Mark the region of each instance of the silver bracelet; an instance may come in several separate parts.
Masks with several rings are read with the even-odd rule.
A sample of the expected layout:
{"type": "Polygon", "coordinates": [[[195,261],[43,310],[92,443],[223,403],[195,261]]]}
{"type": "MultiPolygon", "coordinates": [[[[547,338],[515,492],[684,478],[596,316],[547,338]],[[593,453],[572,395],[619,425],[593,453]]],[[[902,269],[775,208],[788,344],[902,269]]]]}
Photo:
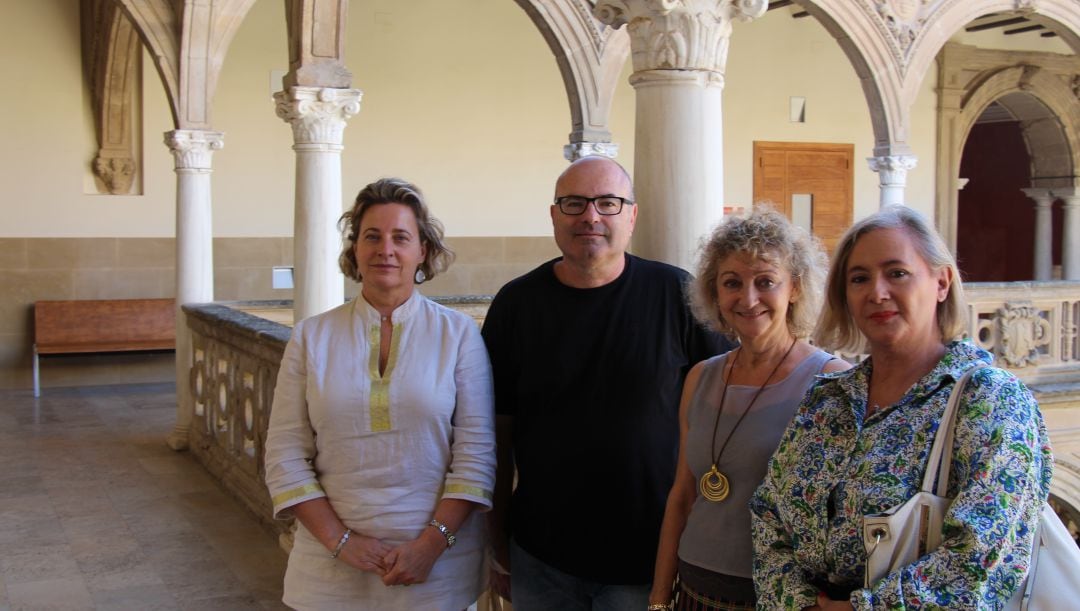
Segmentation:
{"type": "Polygon", "coordinates": [[[673,607],[672,603],[652,603],[647,606],[647,611],[670,611],[673,607]]]}
{"type": "Polygon", "coordinates": [[[443,524],[436,519],[432,519],[429,523],[429,525],[435,528],[443,535],[446,540],[447,549],[453,546],[456,542],[456,535],[443,524]]]}
{"type": "Polygon", "coordinates": [[[352,530],[350,528],[346,528],[330,557],[335,560],[338,557],[352,534],[352,530]]]}

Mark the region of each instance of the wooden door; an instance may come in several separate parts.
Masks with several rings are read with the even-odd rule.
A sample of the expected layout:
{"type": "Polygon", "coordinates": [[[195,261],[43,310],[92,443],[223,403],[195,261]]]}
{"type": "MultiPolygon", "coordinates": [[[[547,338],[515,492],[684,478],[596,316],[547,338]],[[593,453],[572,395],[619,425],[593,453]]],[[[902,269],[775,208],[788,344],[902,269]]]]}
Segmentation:
{"type": "Polygon", "coordinates": [[[792,199],[810,202],[810,229],[822,242],[830,255],[845,230],[852,224],[853,210],[853,162],[854,146],[850,144],[767,142],[754,141],[753,202],[769,202],[780,212],[792,218],[792,199]]]}

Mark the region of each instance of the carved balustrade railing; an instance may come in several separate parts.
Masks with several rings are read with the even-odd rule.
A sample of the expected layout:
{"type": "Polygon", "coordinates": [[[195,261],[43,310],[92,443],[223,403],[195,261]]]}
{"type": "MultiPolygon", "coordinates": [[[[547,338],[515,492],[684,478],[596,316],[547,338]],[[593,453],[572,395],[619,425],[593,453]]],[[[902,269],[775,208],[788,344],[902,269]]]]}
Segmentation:
{"type": "MultiPolygon", "coordinates": [[[[291,302],[247,302],[188,305],[183,307],[192,334],[193,362],[188,383],[192,390],[194,417],[189,440],[190,449],[212,475],[218,479],[268,527],[283,536],[286,546],[290,538],[290,523],[272,520],[272,505],[264,481],[263,455],[269,417],[279,365],[291,332],[291,302]]],[[[490,298],[484,297],[437,298],[436,300],[471,316],[479,323],[483,320],[490,298]]]]}
{"type": "MultiPolygon", "coordinates": [[[[285,547],[291,545],[290,524],[272,520],[270,499],[264,484],[263,454],[270,409],[279,364],[290,333],[291,314],[289,302],[250,302],[183,306],[193,337],[194,361],[190,377],[195,417],[190,434],[190,447],[201,462],[266,525],[282,536],[285,547]]],[[[1072,511],[1071,527],[1076,528],[1080,514],[1080,282],[1035,282],[1027,283],[971,283],[966,285],[969,313],[969,335],[974,342],[994,354],[996,365],[1009,369],[1031,387],[1039,399],[1055,449],[1054,496],[1072,511]]],[[[451,298],[439,300],[472,316],[480,323],[487,311],[488,298],[451,298]]]]}
{"type": "Polygon", "coordinates": [[[970,283],[965,285],[969,317],[969,334],[973,342],[994,354],[997,365],[1008,369],[1031,386],[1046,392],[1068,389],[1072,385],[1080,395],[1080,337],[1077,332],[1080,321],[1080,282],[1014,282],[1010,283],[970,283]]]}

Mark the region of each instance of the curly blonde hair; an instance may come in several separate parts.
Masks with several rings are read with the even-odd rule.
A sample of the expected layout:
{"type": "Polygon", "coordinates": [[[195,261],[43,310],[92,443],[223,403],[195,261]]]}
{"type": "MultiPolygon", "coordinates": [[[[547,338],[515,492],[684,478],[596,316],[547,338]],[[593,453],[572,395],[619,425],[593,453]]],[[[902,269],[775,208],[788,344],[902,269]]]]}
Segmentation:
{"type": "Polygon", "coordinates": [[[691,310],[698,321],[713,329],[731,336],[735,332],[723,318],[716,304],[720,264],[732,254],[745,254],[785,269],[791,274],[794,285],[799,290],[799,298],[788,307],[787,314],[787,327],[795,337],[804,338],[809,335],[817,320],[827,259],[818,240],[805,230],[792,224],[789,220],[766,204],[758,203],[748,217],[727,216],[702,243],[695,275],[688,292],[691,310]]]}

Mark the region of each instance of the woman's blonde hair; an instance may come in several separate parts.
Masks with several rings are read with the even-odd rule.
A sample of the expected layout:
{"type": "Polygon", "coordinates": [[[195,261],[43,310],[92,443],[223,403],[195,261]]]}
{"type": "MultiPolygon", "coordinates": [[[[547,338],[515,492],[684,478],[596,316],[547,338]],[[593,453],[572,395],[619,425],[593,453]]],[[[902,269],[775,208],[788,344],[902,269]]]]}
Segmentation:
{"type": "Polygon", "coordinates": [[[442,224],[431,215],[419,188],[401,178],[383,178],[367,185],[359,193],[352,207],[341,216],[338,223],[343,235],[343,249],[339,257],[339,266],[344,275],[358,282],[362,281],[355,255],[355,245],[363,215],[372,206],[393,203],[405,205],[413,211],[417,222],[421,245],[426,249],[425,257],[418,267],[418,273],[414,281],[419,284],[448,269],[454,258],[454,253],[444,244],[444,232],[442,224]]]}
{"type": "Polygon", "coordinates": [[[815,343],[826,349],[855,353],[865,352],[867,348],[865,337],[856,325],[847,305],[846,297],[848,264],[855,244],[863,236],[878,229],[902,229],[912,238],[916,250],[931,269],[935,271],[947,266],[951,271],[952,279],[946,299],[937,305],[936,320],[943,341],[948,342],[961,336],[966,329],[967,319],[964,294],[959,272],[954,258],[938,232],[917,212],[905,206],[893,205],[863,219],[849,228],[839,242],[830,267],[826,288],[826,297],[821,318],[813,335],[815,343]]]}
{"type": "Polygon", "coordinates": [[[733,336],[735,331],[723,318],[716,303],[719,265],[732,254],[745,254],[788,270],[799,297],[789,305],[787,312],[787,328],[796,337],[806,337],[814,327],[821,303],[821,289],[827,261],[819,242],[805,230],[794,225],[785,217],[766,204],[758,203],[748,217],[727,216],[702,243],[694,278],[688,291],[691,310],[698,321],[715,330],[733,336]]]}

